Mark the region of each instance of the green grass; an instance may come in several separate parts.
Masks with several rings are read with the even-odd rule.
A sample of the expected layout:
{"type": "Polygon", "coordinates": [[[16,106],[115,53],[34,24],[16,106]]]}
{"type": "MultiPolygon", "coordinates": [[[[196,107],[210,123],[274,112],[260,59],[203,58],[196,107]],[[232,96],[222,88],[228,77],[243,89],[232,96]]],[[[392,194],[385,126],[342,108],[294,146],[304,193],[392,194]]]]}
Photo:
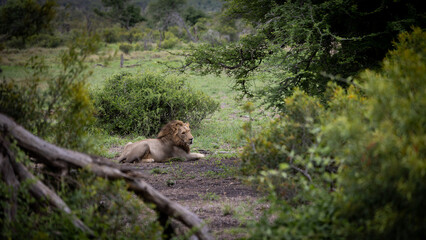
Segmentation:
{"type": "MultiPolygon", "coordinates": [[[[235,155],[244,144],[239,136],[242,132],[242,126],[249,119],[246,113],[242,110],[242,106],[246,101],[236,100],[238,93],[232,90],[233,80],[224,75],[218,76],[214,75],[200,76],[192,72],[179,75],[193,88],[204,92],[220,103],[220,108],[213,114],[209,116],[196,128],[192,128],[192,132],[194,136],[194,143],[192,147],[193,151],[202,150],[207,150],[216,154],[222,152],[228,152],[235,155]]],[[[182,57],[170,53],[178,53],[178,50],[164,51],[133,51],[128,54],[124,54],[124,66],[135,65],[141,65],[130,68],[120,68],[120,56],[121,52],[117,52],[118,44],[109,44],[101,50],[100,56],[94,55],[89,57],[86,61],[92,74],[87,80],[90,91],[95,91],[103,86],[104,82],[112,75],[124,71],[134,73],[148,71],[155,71],[162,72],[166,74],[177,74],[170,71],[163,63],[178,65],[178,61],[182,60],[182,57]],[[106,65],[104,60],[105,56],[111,56],[110,60],[106,65]],[[101,63],[104,67],[96,65],[101,63]]],[[[56,49],[33,48],[25,50],[3,50],[1,53],[0,64],[3,70],[1,76],[7,79],[24,80],[28,73],[24,66],[30,57],[42,54],[50,68],[52,72],[57,71],[58,66],[57,61],[57,57],[64,48],[56,49]]],[[[92,133],[96,140],[98,147],[98,154],[111,158],[119,153],[108,151],[113,147],[123,146],[128,142],[134,142],[145,138],[142,136],[112,136],[100,129],[96,129],[92,133]]],[[[268,120],[263,114],[254,115],[254,125],[268,120]]]]}

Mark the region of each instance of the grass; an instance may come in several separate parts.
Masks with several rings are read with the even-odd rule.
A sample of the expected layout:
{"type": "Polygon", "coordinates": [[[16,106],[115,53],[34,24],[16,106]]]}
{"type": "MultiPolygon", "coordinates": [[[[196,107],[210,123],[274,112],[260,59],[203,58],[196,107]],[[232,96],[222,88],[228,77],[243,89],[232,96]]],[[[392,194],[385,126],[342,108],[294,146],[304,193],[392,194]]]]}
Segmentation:
{"type": "Polygon", "coordinates": [[[207,193],[197,195],[203,200],[210,201],[215,201],[220,199],[220,196],[215,193],[209,192],[205,192],[207,193]]]}
{"type": "MultiPolygon", "coordinates": [[[[233,80],[224,75],[218,76],[214,75],[200,76],[193,72],[190,72],[180,75],[190,86],[196,90],[202,91],[220,103],[220,109],[202,121],[201,125],[192,129],[194,137],[193,151],[202,150],[207,150],[214,153],[226,152],[232,154],[237,154],[239,148],[244,145],[240,137],[242,133],[242,126],[249,119],[246,113],[241,109],[245,101],[236,100],[237,94],[232,88],[233,80]]],[[[120,56],[121,52],[117,52],[118,44],[110,44],[103,48],[100,55],[94,55],[89,57],[86,61],[92,74],[87,80],[90,91],[95,91],[103,86],[104,82],[112,75],[124,71],[134,73],[148,71],[155,71],[162,72],[166,74],[173,74],[164,64],[160,64],[160,62],[176,65],[182,58],[174,54],[179,50],[163,51],[133,51],[128,54],[124,54],[124,66],[135,65],[139,65],[137,67],[127,68],[120,68],[120,56]],[[111,58],[107,65],[103,61],[104,56],[110,56],[111,58]],[[101,63],[103,66],[96,65],[101,63]]],[[[1,51],[0,65],[2,66],[3,72],[0,76],[7,79],[22,80],[28,75],[25,65],[26,61],[32,56],[42,55],[54,73],[58,69],[57,57],[64,48],[53,49],[33,48],[23,50],[5,50],[1,51]]],[[[101,129],[97,129],[91,133],[97,140],[98,154],[107,157],[113,157],[119,152],[111,152],[110,149],[114,147],[124,146],[127,142],[134,142],[145,138],[142,136],[116,136],[108,134],[101,129]]],[[[254,125],[267,121],[264,115],[258,114],[255,118],[254,125]]]]}

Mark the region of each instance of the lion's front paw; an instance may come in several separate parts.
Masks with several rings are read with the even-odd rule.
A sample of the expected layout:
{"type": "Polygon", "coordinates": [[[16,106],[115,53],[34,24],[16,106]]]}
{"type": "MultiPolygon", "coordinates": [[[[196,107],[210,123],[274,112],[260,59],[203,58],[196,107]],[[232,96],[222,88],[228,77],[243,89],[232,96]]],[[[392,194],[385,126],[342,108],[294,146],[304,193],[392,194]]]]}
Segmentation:
{"type": "Polygon", "coordinates": [[[150,158],[148,159],[142,159],[142,162],[146,163],[150,163],[154,162],[154,159],[150,158]]]}
{"type": "Polygon", "coordinates": [[[194,153],[194,158],[198,158],[197,159],[201,158],[205,158],[205,155],[200,153],[194,153]]]}

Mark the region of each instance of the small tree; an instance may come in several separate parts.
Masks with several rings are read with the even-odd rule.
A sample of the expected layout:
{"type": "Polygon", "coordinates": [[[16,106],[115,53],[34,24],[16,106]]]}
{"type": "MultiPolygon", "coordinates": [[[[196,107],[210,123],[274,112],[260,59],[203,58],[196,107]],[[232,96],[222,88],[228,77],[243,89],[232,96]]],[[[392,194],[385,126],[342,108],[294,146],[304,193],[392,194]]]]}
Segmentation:
{"type": "Polygon", "coordinates": [[[123,28],[129,29],[135,25],[135,24],[145,20],[141,15],[141,11],[140,7],[136,6],[133,4],[129,3],[129,0],[102,0],[103,6],[109,10],[107,11],[102,11],[98,9],[94,9],[95,13],[102,17],[108,18],[114,21],[119,23],[123,28]]]}
{"type": "Polygon", "coordinates": [[[189,38],[194,42],[196,41],[195,37],[190,33],[189,29],[186,24],[184,19],[182,16],[182,12],[186,3],[186,0],[156,0],[149,3],[148,10],[152,21],[160,31],[164,32],[171,26],[177,25],[182,28],[184,28],[189,38]]]}
{"type": "Polygon", "coordinates": [[[55,9],[56,5],[55,1],[49,0],[45,1],[44,4],[40,4],[34,0],[17,0],[15,1],[7,1],[5,5],[1,6],[0,11],[0,34],[4,34],[6,39],[10,39],[14,37],[19,38],[22,42],[22,47],[25,47],[25,45],[27,38],[49,28],[52,21],[56,13],[55,9]]]}

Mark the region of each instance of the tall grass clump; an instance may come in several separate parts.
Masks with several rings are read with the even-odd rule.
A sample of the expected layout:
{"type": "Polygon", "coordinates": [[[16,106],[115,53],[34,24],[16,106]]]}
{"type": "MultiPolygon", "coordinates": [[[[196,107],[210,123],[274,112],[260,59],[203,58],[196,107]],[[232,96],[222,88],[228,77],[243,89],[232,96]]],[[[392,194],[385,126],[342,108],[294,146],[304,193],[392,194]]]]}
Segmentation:
{"type": "Polygon", "coordinates": [[[165,76],[155,73],[143,73],[137,74],[125,73],[122,73],[111,76],[106,82],[103,88],[97,91],[93,94],[97,111],[97,117],[99,125],[110,133],[123,135],[132,134],[147,136],[152,136],[157,133],[162,126],[171,120],[178,119],[183,121],[187,121],[192,125],[197,125],[209,114],[213,113],[218,108],[218,103],[202,92],[194,90],[188,86],[182,78],[178,78],[174,76],[165,76]]]}

